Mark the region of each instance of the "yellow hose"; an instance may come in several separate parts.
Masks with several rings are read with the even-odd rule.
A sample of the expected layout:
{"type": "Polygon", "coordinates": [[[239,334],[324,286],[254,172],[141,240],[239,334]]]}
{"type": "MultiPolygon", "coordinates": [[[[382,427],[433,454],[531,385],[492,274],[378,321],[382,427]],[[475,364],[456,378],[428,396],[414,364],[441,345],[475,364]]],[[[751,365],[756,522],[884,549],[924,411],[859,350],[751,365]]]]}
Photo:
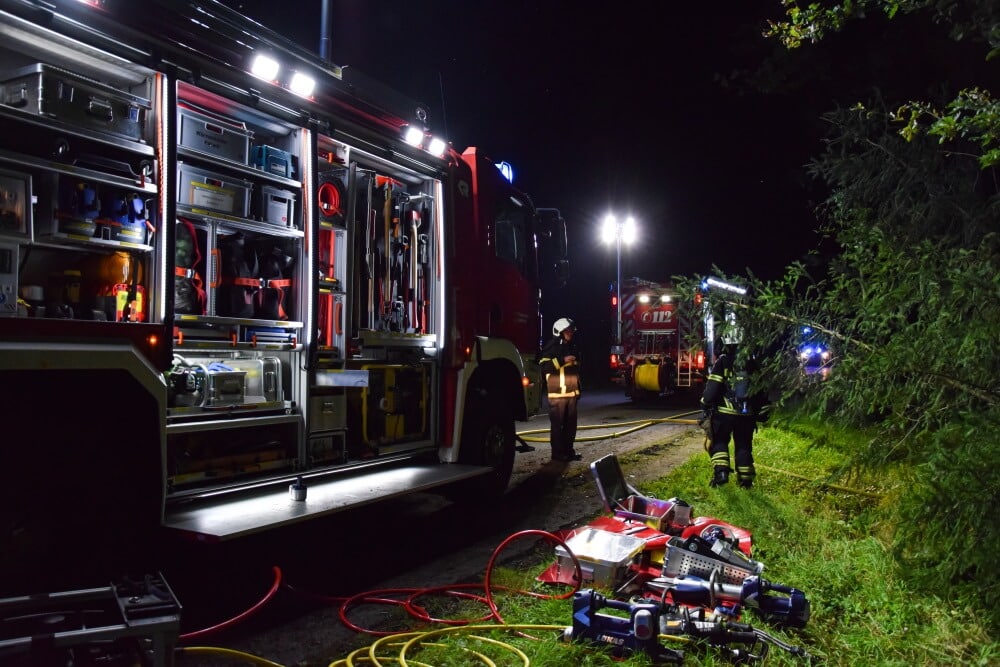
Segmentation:
{"type": "MultiPolygon", "coordinates": [[[[576,442],[586,442],[617,438],[633,433],[653,425],[666,423],[690,425],[698,424],[696,419],[683,418],[686,415],[697,414],[695,411],[672,417],[644,420],[637,420],[608,424],[599,424],[579,426],[577,431],[596,429],[609,429],[621,427],[633,426],[623,431],[615,431],[611,433],[597,436],[590,436],[575,438],[576,442]]],[[[549,438],[527,437],[536,434],[547,434],[551,431],[546,428],[521,431],[517,433],[518,437],[524,441],[544,443],[550,442],[549,438]]]]}
{"type": "MultiPolygon", "coordinates": [[[[469,634],[469,638],[501,648],[513,654],[523,667],[530,667],[530,658],[524,651],[508,643],[474,633],[501,631],[550,630],[564,632],[566,625],[524,624],[503,625],[489,624],[476,625],[454,626],[421,632],[408,632],[382,637],[367,647],[355,650],[345,658],[333,662],[327,667],[354,667],[354,665],[368,664],[377,666],[395,664],[404,667],[433,667],[432,665],[407,658],[407,653],[417,648],[428,646],[445,646],[431,639],[460,634],[469,634]],[[386,655],[384,649],[388,647],[398,647],[398,655],[386,655]]],[[[487,656],[475,650],[463,648],[470,656],[475,656],[481,664],[491,667],[496,667],[495,662],[487,656]]]]}
{"type": "Polygon", "coordinates": [[[230,649],[220,647],[202,646],[186,646],[176,648],[175,653],[185,653],[195,655],[218,655],[231,658],[235,658],[239,660],[264,667],[283,667],[280,664],[252,654],[230,649]]]}

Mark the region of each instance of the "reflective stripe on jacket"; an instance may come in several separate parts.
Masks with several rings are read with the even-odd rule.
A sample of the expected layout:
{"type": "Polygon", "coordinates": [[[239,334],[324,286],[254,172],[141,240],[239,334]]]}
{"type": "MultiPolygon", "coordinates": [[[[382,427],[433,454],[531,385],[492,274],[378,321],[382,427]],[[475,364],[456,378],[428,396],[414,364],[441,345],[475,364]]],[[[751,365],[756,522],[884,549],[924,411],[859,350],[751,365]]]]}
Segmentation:
{"type": "Polygon", "coordinates": [[[539,353],[537,359],[545,378],[548,398],[560,398],[577,397],[581,394],[579,353],[576,345],[572,342],[566,342],[561,336],[551,340],[539,353]],[[565,361],[568,356],[576,356],[576,361],[569,362],[565,361]]]}

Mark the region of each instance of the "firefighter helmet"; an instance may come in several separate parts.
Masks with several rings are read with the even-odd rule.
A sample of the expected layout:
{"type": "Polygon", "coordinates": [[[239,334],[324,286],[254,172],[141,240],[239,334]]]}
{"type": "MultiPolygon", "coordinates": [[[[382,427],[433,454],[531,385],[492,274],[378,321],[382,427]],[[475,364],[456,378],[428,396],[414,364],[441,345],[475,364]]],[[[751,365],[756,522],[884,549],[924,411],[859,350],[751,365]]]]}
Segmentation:
{"type": "Polygon", "coordinates": [[[553,336],[560,336],[565,329],[575,328],[575,324],[572,319],[563,317],[565,318],[558,318],[553,325],[553,336]]]}

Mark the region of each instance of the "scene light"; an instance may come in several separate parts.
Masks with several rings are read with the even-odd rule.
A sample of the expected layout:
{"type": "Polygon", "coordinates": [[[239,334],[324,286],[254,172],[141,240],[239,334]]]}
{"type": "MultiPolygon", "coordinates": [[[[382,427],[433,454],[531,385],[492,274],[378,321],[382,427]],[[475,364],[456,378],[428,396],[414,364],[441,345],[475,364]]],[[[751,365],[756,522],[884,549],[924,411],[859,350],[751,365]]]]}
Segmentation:
{"type": "Polygon", "coordinates": [[[257,77],[269,81],[274,81],[276,78],[280,69],[278,61],[264,54],[257,54],[254,59],[251,70],[252,74],[257,77]]]}
{"type": "Polygon", "coordinates": [[[433,137],[428,146],[428,152],[434,156],[439,158],[443,156],[448,145],[441,139],[437,137],[433,137]]]}
{"type": "Polygon", "coordinates": [[[664,303],[668,303],[671,302],[671,296],[665,294],[660,296],[660,301],[664,303]]]}
{"type": "Polygon", "coordinates": [[[421,129],[412,126],[408,126],[405,131],[404,136],[404,141],[408,144],[412,146],[418,147],[422,145],[424,138],[424,133],[421,129]]]}
{"type": "MultiPolygon", "coordinates": [[[[607,244],[615,243],[616,251],[616,278],[617,310],[614,342],[612,346],[612,353],[622,353],[622,313],[621,290],[621,250],[623,242],[627,245],[635,241],[637,234],[635,221],[632,216],[628,216],[623,222],[619,222],[613,213],[609,213],[604,219],[601,232],[602,241],[607,244]]],[[[646,294],[646,303],[649,299],[646,294]]]]}
{"type": "Polygon", "coordinates": [[[311,97],[315,89],[316,80],[311,77],[300,72],[294,72],[291,80],[289,84],[289,89],[297,95],[307,98],[311,97]]]}
{"type": "Polygon", "coordinates": [[[637,238],[637,233],[636,224],[634,218],[630,216],[626,218],[623,222],[619,222],[613,214],[608,214],[605,218],[602,227],[602,241],[609,244],[619,240],[626,244],[632,244],[637,238]]]}
{"type": "Polygon", "coordinates": [[[647,304],[651,301],[649,295],[643,294],[638,297],[639,302],[643,304],[647,304]]]}
{"type": "Polygon", "coordinates": [[[707,285],[735,293],[740,295],[744,295],[747,293],[747,289],[709,276],[705,281],[707,285]]]}

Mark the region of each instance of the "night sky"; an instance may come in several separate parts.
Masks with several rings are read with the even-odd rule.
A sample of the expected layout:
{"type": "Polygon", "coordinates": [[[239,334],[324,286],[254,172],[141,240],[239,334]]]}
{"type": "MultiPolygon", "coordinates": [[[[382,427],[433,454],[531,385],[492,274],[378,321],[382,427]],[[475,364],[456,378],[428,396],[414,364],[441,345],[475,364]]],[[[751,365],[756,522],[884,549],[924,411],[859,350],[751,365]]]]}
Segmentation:
{"type": "MultiPolygon", "coordinates": [[[[429,105],[433,129],[445,135],[459,151],[472,144],[515,167],[515,182],[540,206],[560,208],[571,229],[571,262],[586,269],[578,278],[589,282],[598,277],[606,284],[616,276],[616,252],[600,243],[599,226],[606,213],[632,214],[640,224],[640,242],[623,250],[622,273],[663,281],[675,274],[706,273],[715,263],[731,274],[749,267],[759,276],[771,277],[815,244],[802,166],[819,150],[817,112],[795,97],[741,92],[740,85],[725,87],[720,80],[756,66],[777,47],[761,36],[765,17],[781,10],[778,0],[687,3],[656,1],[594,4],[545,1],[506,0],[381,2],[332,0],[331,61],[355,68],[429,105]]],[[[321,0],[297,0],[291,3],[228,0],[227,4],[319,52],[321,0]]]]}
{"type": "MultiPolygon", "coordinates": [[[[572,287],[557,294],[556,314],[546,304],[546,318],[566,314],[606,341],[611,325],[604,303],[616,273],[616,251],[600,243],[599,225],[608,212],[636,217],[640,241],[622,251],[622,275],[666,282],[673,275],[708,274],[714,264],[726,273],[773,278],[819,243],[813,208],[824,196],[822,189],[806,172],[805,164],[822,150],[822,112],[853,103],[879,73],[898,85],[905,72],[920,72],[934,52],[902,48],[906,61],[897,63],[862,44],[883,43],[898,33],[899,18],[887,32],[885,20],[868,20],[847,35],[792,53],[761,35],[768,18],[782,17],[780,0],[726,0],[714,3],[649,1],[600,3],[511,0],[439,0],[407,1],[332,0],[331,61],[352,67],[430,106],[432,129],[447,136],[459,152],[471,144],[515,167],[515,182],[539,206],[560,208],[569,225],[572,287]],[[768,72],[766,93],[747,76],[762,69],[768,72]]],[[[226,3],[319,53],[321,0],[272,1],[230,0],[226,3]]]]}

